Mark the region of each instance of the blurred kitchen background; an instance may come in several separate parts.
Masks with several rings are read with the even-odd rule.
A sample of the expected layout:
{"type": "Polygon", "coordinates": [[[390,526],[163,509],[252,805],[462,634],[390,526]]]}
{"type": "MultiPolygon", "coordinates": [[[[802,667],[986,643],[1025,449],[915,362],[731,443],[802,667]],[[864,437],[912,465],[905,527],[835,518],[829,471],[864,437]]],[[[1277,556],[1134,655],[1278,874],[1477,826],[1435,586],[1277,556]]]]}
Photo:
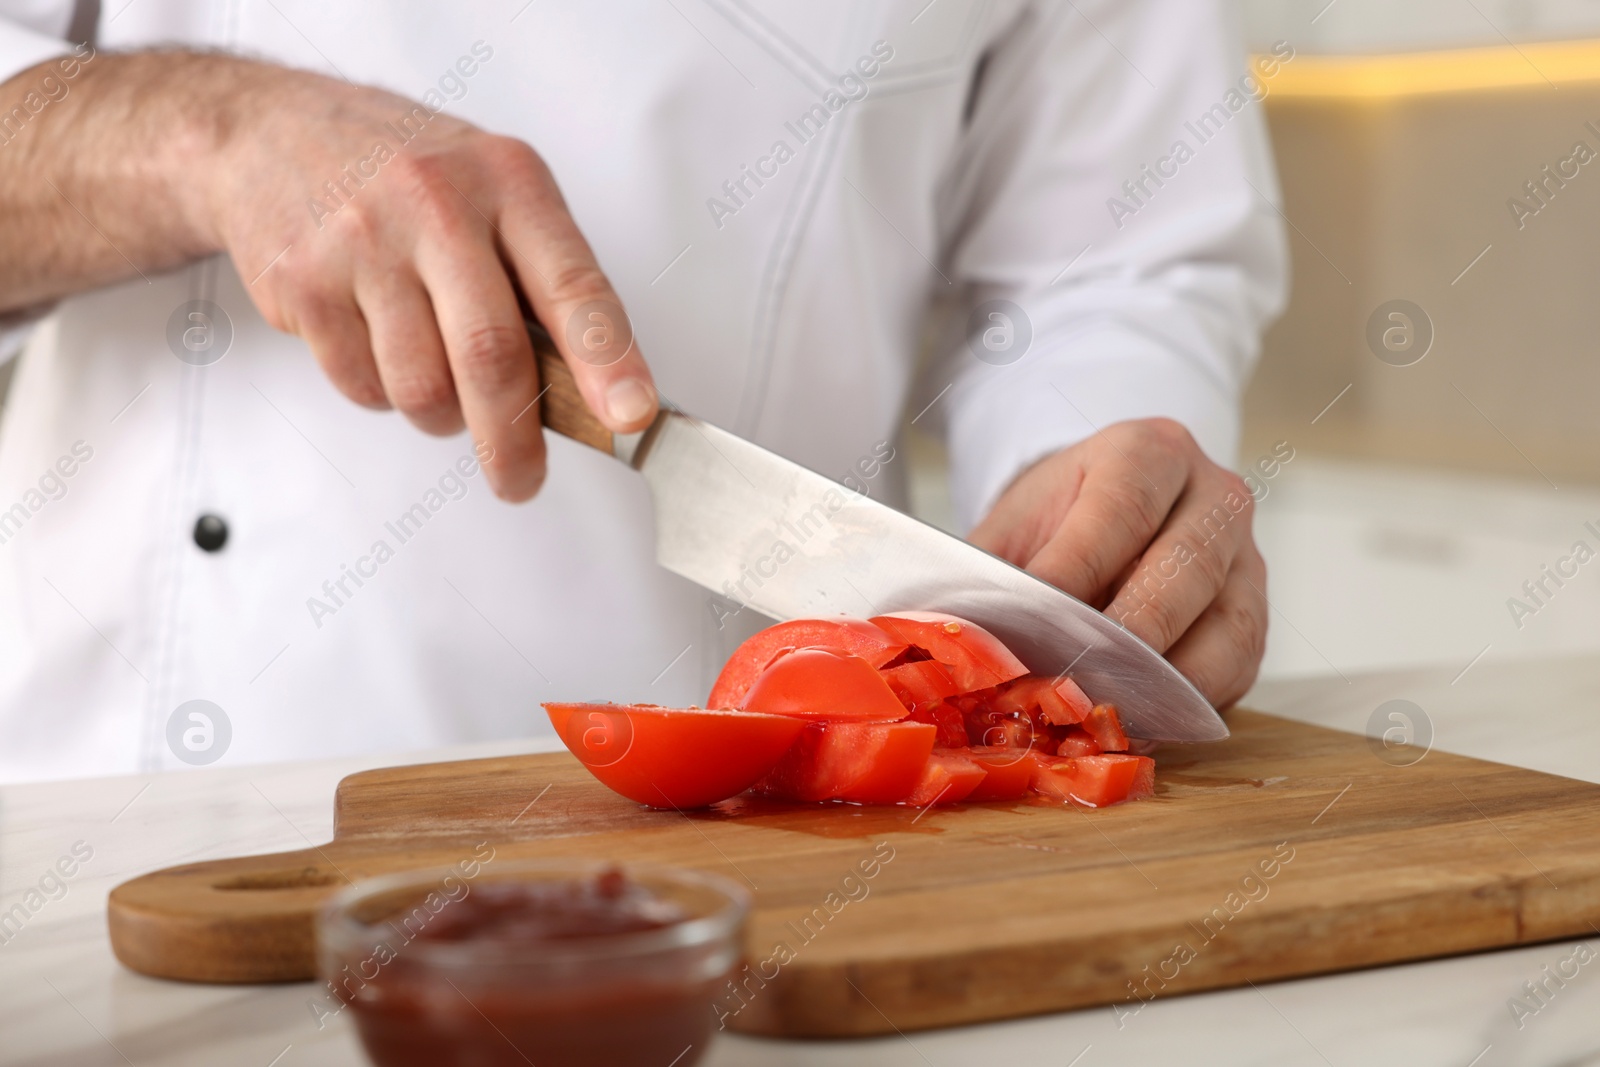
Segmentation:
{"type": "MultiPolygon", "coordinates": [[[[1240,0],[1239,13],[1252,50],[1288,40],[1297,56],[1272,80],[1266,106],[1284,193],[1294,275],[1289,309],[1269,334],[1247,401],[1240,470],[1286,440],[1295,456],[1267,486],[1255,527],[1269,564],[1273,619],[1262,680],[1430,665],[1448,668],[1600,649],[1600,558],[1533,602],[1522,589],[1582,540],[1600,550],[1600,490],[1600,293],[1600,160],[1573,158],[1577,141],[1600,154],[1600,0],[1240,0]],[[1507,603],[1514,596],[1538,610],[1515,619],[1507,603]],[[1531,209],[1517,217],[1507,202],[1515,196],[1531,209]],[[1524,183],[1544,183],[1537,201],[1524,183]]],[[[939,444],[912,430],[913,507],[933,522],[949,521],[939,444]]]]}

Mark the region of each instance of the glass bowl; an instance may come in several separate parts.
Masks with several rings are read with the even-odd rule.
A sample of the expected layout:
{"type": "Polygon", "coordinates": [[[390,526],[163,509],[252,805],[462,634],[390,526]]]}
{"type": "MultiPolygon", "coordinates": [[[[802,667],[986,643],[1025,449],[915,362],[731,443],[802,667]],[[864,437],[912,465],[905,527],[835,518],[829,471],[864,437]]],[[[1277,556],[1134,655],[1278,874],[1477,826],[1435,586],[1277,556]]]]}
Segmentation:
{"type": "MultiPolygon", "coordinates": [[[[571,860],[490,862],[383,876],[355,884],[333,896],[316,923],[318,968],[331,993],[351,1009],[368,1055],[378,1067],[509,1067],[605,1064],[611,1067],[688,1067],[703,1056],[717,1018],[713,1002],[741,957],[743,925],[750,905],[747,892],[726,878],[692,870],[571,860]],[[530,886],[592,879],[614,870],[674,908],[674,919],[660,928],[536,940],[428,937],[427,927],[487,886],[530,886]]],[[[446,922],[457,926],[473,914],[462,909],[446,922]]]]}

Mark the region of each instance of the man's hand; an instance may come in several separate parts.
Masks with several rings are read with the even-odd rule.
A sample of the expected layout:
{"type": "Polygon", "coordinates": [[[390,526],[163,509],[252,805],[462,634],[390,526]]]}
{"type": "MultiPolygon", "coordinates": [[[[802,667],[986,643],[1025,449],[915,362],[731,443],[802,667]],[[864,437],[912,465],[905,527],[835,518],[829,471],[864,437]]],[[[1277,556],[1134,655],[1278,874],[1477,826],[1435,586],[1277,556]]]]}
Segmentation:
{"type": "MultiPolygon", "coordinates": [[[[493,450],[485,471],[497,495],[516,501],[533,496],[544,478],[544,445],[536,401],[541,387],[519,300],[519,291],[562,351],[591,410],[617,433],[642,429],[656,411],[656,393],[617,297],[571,217],[548,169],[533,149],[383,91],[228,56],[170,53],[94,56],[71,87],[0,160],[0,211],[0,247],[41,249],[41,263],[0,270],[0,311],[128,276],[131,262],[147,272],[226,250],[269,324],[305,338],[330,380],[353,401],[374,408],[396,407],[427,433],[450,434],[466,427],[493,450]]],[[[48,64],[0,86],[0,102],[25,92],[48,64]]]]}
{"type": "Polygon", "coordinates": [[[1090,439],[1045,458],[1019,476],[971,535],[971,541],[1104,611],[1162,653],[1220,709],[1234,704],[1253,684],[1263,655],[1268,612],[1265,596],[1265,564],[1250,533],[1255,502],[1241,477],[1209,461],[1183,426],[1169,420],[1153,419],[1116,423],[1090,439]]]}

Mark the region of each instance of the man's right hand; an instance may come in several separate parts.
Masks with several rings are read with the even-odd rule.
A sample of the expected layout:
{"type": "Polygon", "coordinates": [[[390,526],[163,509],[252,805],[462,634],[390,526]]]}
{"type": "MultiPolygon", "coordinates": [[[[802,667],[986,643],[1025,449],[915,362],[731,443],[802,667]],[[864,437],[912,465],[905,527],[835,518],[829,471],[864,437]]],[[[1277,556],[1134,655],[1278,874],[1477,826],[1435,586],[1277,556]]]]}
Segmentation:
{"type": "MultiPolygon", "coordinates": [[[[532,148],[383,91],[233,57],[169,53],[94,57],[67,97],[36,119],[24,170],[20,153],[0,152],[0,189],[33,184],[27,203],[49,209],[54,247],[77,246],[88,268],[12,284],[12,270],[0,271],[0,307],[13,307],[100,284],[119,273],[98,242],[111,242],[150,270],[226,250],[268,323],[304,338],[334,384],[357,404],[397,408],[427,433],[450,434],[464,427],[493,451],[484,468],[497,495],[513,501],[532,497],[544,478],[544,443],[534,403],[541,387],[518,296],[520,290],[565,357],[590,408],[612,431],[629,432],[645,427],[656,410],[656,391],[615,294],[566,207],[550,171],[532,148]],[[95,140],[109,118],[139,126],[147,162],[124,170],[95,154],[138,151],[127,133],[95,140]],[[82,206],[106,237],[98,237],[73,205],[82,206]]],[[[0,104],[29,90],[30,71],[0,87],[0,104]]],[[[23,248],[12,233],[0,222],[0,244],[23,248]]]]}

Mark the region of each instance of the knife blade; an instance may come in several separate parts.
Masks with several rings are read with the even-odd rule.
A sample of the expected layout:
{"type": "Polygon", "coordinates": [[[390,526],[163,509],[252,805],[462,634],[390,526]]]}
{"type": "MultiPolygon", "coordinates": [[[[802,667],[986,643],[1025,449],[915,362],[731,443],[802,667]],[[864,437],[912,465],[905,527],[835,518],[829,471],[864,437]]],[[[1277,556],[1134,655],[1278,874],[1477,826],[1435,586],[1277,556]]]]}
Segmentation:
{"type": "Polygon", "coordinates": [[[586,410],[569,370],[546,340],[535,336],[545,388],[543,416],[545,426],[611,454],[643,475],[653,498],[659,564],[741,607],[778,619],[845,614],[861,617],[905,610],[938,610],[965,618],[995,633],[1033,673],[1055,676],[1069,673],[1096,703],[1115,704],[1129,735],[1150,741],[1201,742],[1225,739],[1229,730],[1204,696],[1154,649],[1104,613],[989,553],[723,429],[665,405],[643,433],[613,436],[586,410]]]}

